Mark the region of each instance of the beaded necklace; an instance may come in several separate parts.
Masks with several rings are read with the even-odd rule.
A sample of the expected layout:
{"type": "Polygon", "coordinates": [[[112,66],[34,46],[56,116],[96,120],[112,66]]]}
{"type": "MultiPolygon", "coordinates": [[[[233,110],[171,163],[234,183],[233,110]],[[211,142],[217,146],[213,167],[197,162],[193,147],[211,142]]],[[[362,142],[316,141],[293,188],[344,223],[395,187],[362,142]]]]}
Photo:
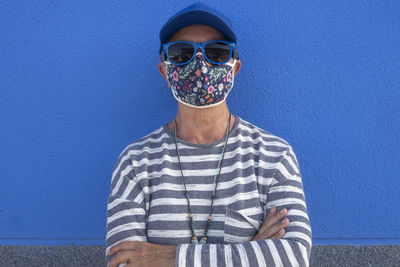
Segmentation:
{"type": "Polygon", "coordinates": [[[214,177],[213,193],[211,197],[211,201],[210,214],[209,214],[204,234],[203,238],[199,242],[195,233],[193,217],[193,213],[191,207],[190,200],[186,186],[181,165],[179,152],[177,144],[176,131],[176,123],[174,118],[174,134],[177,156],[178,154],[178,160],[181,172],[182,183],[184,187],[184,193],[188,202],[189,214],[191,228],[192,236],[191,243],[194,244],[199,244],[197,243],[203,244],[207,243],[207,235],[208,227],[212,218],[213,202],[216,197],[217,180],[219,177],[221,170],[221,165],[225,151],[226,146],[229,136],[230,130],[231,112],[229,115],[228,124],[226,134],[225,141],[218,165],[218,173],[214,177]]]}

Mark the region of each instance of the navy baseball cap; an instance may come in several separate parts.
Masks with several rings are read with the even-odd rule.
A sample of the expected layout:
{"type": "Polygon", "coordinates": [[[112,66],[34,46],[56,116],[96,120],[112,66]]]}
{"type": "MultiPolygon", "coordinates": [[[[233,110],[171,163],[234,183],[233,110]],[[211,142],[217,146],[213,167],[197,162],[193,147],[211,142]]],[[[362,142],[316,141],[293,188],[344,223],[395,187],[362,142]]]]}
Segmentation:
{"type": "Polygon", "coordinates": [[[161,29],[159,34],[160,42],[160,48],[159,53],[163,52],[162,51],[162,44],[167,42],[172,35],[179,30],[184,27],[195,24],[204,24],[212,27],[216,29],[228,39],[228,41],[235,42],[236,44],[236,36],[232,28],[230,19],[226,16],[220,12],[202,3],[195,3],[185,8],[178,12],[174,15],[165,23],[161,29]]]}

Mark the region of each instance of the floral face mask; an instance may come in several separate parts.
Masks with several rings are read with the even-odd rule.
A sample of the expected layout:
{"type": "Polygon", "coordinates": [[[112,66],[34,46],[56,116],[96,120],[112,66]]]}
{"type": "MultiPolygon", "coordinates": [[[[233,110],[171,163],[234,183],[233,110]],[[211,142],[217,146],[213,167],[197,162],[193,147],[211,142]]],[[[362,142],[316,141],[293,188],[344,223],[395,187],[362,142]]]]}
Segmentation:
{"type": "Polygon", "coordinates": [[[205,60],[203,54],[199,51],[195,56],[193,60],[187,64],[179,66],[166,62],[167,77],[171,86],[172,93],[177,101],[194,108],[206,108],[219,105],[225,100],[234,83],[234,74],[233,67],[236,62],[235,58],[233,63],[217,64],[212,64],[205,60]]]}

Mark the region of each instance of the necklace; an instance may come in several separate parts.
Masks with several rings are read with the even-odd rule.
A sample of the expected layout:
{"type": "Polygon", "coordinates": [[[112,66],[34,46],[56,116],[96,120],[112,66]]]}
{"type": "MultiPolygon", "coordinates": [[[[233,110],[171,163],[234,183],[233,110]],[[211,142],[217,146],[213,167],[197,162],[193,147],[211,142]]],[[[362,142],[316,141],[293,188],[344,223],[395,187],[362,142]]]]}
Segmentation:
{"type": "Polygon", "coordinates": [[[201,244],[207,243],[207,235],[208,227],[212,218],[213,202],[216,197],[217,180],[219,177],[221,170],[221,165],[225,151],[227,142],[229,137],[230,129],[231,113],[229,113],[228,125],[227,127],[225,140],[222,153],[221,154],[220,159],[218,163],[218,173],[214,176],[213,193],[211,197],[210,213],[207,221],[205,230],[204,235],[199,242],[195,233],[193,217],[193,213],[191,207],[190,200],[186,186],[181,165],[179,152],[177,144],[176,131],[176,123],[174,118],[174,135],[176,150],[178,156],[178,160],[180,168],[182,181],[184,188],[184,193],[188,202],[189,214],[190,223],[192,235],[191,243],[196,244],[200,243],[201,244]]]}

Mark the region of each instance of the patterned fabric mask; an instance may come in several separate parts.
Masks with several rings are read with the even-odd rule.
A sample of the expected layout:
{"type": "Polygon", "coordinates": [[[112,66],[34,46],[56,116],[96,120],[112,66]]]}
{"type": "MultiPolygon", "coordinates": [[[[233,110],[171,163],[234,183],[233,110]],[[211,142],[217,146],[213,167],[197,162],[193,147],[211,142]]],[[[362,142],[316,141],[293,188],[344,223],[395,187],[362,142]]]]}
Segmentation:
{"type": "Polygon", "coordinates": [[[234,74],[233,67],[236,62],[235,58],[233,63],[217,64],[212,64],[205,60],[202,53],[198,52],[192,61],[185,65],[175,65],[165,61],[166,67],[167,75],[171,88],[173,94],[176,100],[191,107],[198,108],[206,108],[219,105],[225,100],[234,83],[234,74]]]}

